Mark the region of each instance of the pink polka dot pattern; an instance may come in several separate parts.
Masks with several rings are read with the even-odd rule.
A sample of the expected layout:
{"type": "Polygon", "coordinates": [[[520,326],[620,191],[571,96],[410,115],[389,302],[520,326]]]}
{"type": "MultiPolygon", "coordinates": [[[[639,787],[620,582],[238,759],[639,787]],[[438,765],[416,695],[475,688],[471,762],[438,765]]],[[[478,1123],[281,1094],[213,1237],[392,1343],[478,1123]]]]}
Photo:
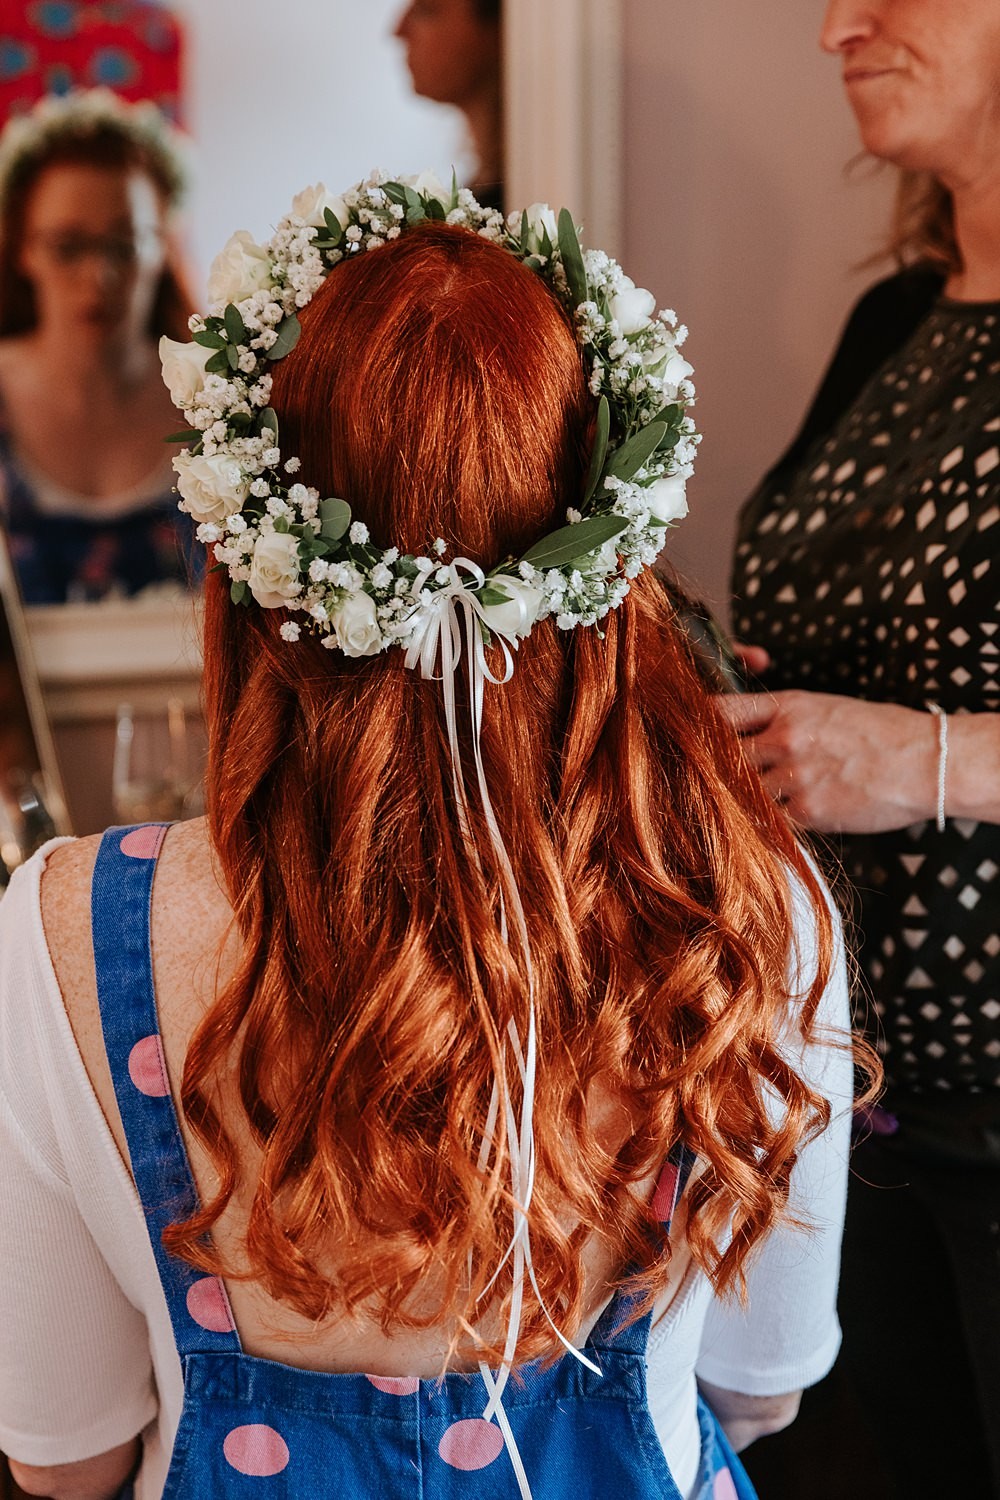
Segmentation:
{"type": "Polygon", "coordinates": [[[161,825],[151,825],[134,829],[123,837],[120,844],[121,853],[129,857],[139,859],[152,859],[157,856],[167,831],[166,827],[161,825]]]}
{"type": "Polygon", "coordinates": [[[265,1425],[249,1425],[232,1429],[225,1439],[223,1446],[224,1455],[230,1466],[238,1472],[249,1477],[271,1477],[283,1471],[290,1461],[289,1449],[281,1435],[274,1429],[265,1425]]]}
{"type": "Polygon", "coordinates": [[[438,1452],[443,1461],[451,1467],[465,1471],[473,1471],[485,1468],[498,1458],[503,1449],[503,1436],[498,1426],[483,1419],[458,1420],[446,1430],[439,1444],[438,1452]]]}
{"type": "Polygon", "coordinates": [[[206,1330],[217,1333],[227,1333],[233,1331],[234,1326],[228,1301],[223,1284],[217,1276],[207,1276],[193,1283],[187,1293],[186,1301],[187,1309],[193,1321],[206,1330]]]}
{"type": "Polygon", "coordinates": [[[715,1476],[713,1487],[713,1500],[738,1500],[737,1490],[730,1472],[728,1468],[719,1471],[715,1476]]]}
{"type": "Polygon", "coordinates": [[[128,1070],[132,1082],[139,1092],[151,1098],[161,1098],[169,1096],[170,1090],[161,1040],[159,1036],[153,1035],[144,1038],[134,1045],[129,1055],[128,1070]]]}
{"type": "Polygon", "coordinates": [[[385,1394],[402,1397],[415,1394],[419,1391],[420,1385],[419,1379],[410,1377],[386,1377],[366,1375],[366,1378],[372,1386],[385,1394]]]}

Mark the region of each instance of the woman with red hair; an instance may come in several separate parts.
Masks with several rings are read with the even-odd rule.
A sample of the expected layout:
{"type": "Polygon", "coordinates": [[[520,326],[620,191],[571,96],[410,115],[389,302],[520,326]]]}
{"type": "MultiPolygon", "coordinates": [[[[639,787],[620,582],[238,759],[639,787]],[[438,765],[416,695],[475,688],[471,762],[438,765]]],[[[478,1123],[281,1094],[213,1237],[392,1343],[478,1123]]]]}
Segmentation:
{"type": "Polygon", "coordinates": [[[834,1306],[852,1077],[843,958],[819,878],[698,679],[658,582],[637,565],[692,443],[683,366],[665,323],[605,256],[582,259],[571,221],[525,216],[518,236],[462,193],[375,181],[339,200],[312,189],[266,250],[235,236],[213,273],[215,311],[164,364],[199,439],[178,463],[181,490],[216,558],[205,601],[205,689],[210,738],[207,819],[49,846],[17,875],[0,912],[0,1319],[0,1438],[30,1494],[111,1497],[134,1471],[136,1496],[257,1495],[750,1496],[732,1447],[791,1420],[800,1388],[828,1370],[839,1342],[834,1306]],[[636,368],[625,399],[580,353],[600,339],[643,351],[664,420],[647,422],[636,368]],[[565,309],[590,294],[589,334],[565,309]]]}

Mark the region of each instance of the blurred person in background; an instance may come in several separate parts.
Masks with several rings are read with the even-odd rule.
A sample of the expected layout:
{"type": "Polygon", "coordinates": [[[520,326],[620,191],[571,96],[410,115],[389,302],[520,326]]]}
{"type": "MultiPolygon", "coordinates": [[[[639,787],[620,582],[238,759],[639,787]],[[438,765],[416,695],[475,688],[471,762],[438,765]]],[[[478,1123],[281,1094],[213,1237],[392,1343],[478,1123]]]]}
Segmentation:
{"type": "Polygon", "coordinates": [[[136,593],[152,584],[189,581],[194,530],[176,510],[169,450],[162,439],[177,425],[159,375],[158,337],[186,338],[189,307],[169,240],[169,217],[182,189],[181,162],[166,125],[152,105],[127,105],[103,89],[43,101],[28,115],[12,119],[0,137],[0,509],[21,591],[27,604],[77,602],[136,593]]]}
{"type": "Polygon", "coordinates": [[[470,186],[482,205],[503,210],[502,25],[501,0],[411,0],[398,22],[394,34],[406,45],[406,58],[415,94],[459,108],[465,116],[477,164],[470,186]]]}

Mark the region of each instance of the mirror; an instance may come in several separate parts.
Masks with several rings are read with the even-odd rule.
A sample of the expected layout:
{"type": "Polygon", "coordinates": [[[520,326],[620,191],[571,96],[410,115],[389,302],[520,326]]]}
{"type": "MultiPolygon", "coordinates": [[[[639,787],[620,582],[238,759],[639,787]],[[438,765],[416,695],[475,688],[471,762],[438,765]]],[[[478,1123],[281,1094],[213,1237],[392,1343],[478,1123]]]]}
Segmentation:
{"type": "Polygon", "coordinates": [[[31,652],[28,636],[6,545],[0,535],[0,881],[5,883],[7,872],[54,834],[69,832],[62,787],[51,736],[31,652]]]}
{"type": "MultiPolygon", "coordinates": [[[[447,181],[453,166],[464,183],[476,181],[477,161],[470,123],[459,107],[416,96],[407,62],[408,46],[393,33],[411,6],[410,0],[371,0],[363,7],[350,0],[284,0],[278,26],[269,0],[175,0],[188,32],[188,124],[197,146],[197,175],[187,214],[195,260],[201,276],[235,227],[263,234],[305,184],[323,180],[334,192],[358,180],[376,165],[401,174],[431,168],[447,181]]],[[[591,241],[615,253],[621,242],[621,0],[502,0],[502,156],[506,203],[518,207],[540,200],[572,207],[591,241]]],[[[441,6],[485,9],[490,0],[417,0],[429,11],[441,6]]],[[[423,79],[424,88],[457,94],[440,80],[423,79]]]]}

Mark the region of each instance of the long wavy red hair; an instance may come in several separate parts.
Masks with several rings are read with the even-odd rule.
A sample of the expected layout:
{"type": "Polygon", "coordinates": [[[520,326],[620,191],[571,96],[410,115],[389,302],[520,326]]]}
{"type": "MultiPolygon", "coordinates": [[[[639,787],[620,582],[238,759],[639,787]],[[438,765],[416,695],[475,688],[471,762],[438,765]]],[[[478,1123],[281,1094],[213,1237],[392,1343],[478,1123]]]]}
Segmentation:
{"type": "MultiPolygon", "coordinates": [[[[457,826],[439,686],[406,669],[400,650],[360,661],[278,637],[283,612],[233,608],[223,574],[209,580],[205,634],[211,835],[233,902],[243,956],[197,1032],[184,1068],[183,1109],[219,1169],[219,1194],[166,1237],[170,1247],[207,1269],[246,1275],[310,1318],[362,1308],[387,1330],[447,1319],[495,1329],[511,1288],[504,1276],[481,1298],[512,1232],[503,1138],[490,1170],[477,1163],[501,1041],[510,1018],[526,1034],[527,983],[498,933],[498,881],[480,828],[481,870],[457,826]],[[223,1266],[204,1238],[241,1184],[251,1193],[243,1266],[223,1266]],[[259,1154],[248,1174],[217,1104],[214,1083],[232,1069],[259,1154]]],[[[487,692],[482,755],[529,924],[541,1053],[534,1120],[539,1160],[529,1223],[541,1297],[570,1334],[586,1305],[581,1245],[595,1230],[646,1295],[663,1286],[670,1252],[634,1190],[681,1140],[701,1158],[685,1231],[694,1256],[721,1289],[737,1279],[750,1251],[783,1215],[797,1150],[827,1120],[827,1106],[790,1067],[780,1041],[792,1005],[801,1035],[809,1037],[831,957],[831,918],[810,866],[697,677],[658,580],[647,573],[599,630],[561,631],[548,619],[522,643],[512,682],[487,692]],[[789,996],[790,871],[812,897],[820,964],[804,995],[789,996]],[[611,1100],[619,1128],[611,1133],[597,1099],[611,1100]]],[[[540,278],[510,255],[464,230],[428,225],[336,268],[307,311],[299,349],[276,369],[273,393],[285,451],[301,455],[305,482],[346,498],[379,542],[422,553],[436,536],[487,568],[557,526],[582,489],[595,411],[570,324],[540,278]]],[[[553,1351],[554,1341],[535,1300],[528,1298],[518,1358],[553,1351]]]]}

